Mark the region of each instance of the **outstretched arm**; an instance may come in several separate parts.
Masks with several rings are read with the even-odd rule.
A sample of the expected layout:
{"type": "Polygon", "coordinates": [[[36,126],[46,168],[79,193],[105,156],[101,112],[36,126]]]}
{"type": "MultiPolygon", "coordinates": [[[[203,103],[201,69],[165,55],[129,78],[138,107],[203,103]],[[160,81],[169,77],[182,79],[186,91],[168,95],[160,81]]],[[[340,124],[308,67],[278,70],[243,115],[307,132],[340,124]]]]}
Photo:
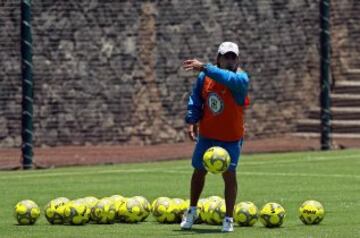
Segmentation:
{"type": "Polygon", "coordinates": [[[206,76],[208,76],[219,83],[220,83],[226,86],[232,90],[243,95],[247,95],[247,92],[249,81],[248,75],[243,71],[237,72],[236,73],[228,70],[219,68],[211,64],[205,64],[203,72],[204,72],[206,76]]]}
{"type": "Polygon", "coordinates": [[[247,93],[249,82],[248,76],[245,72],[241,71],[236,73],[228,70],[219,68],[211,64],[205,64],[195,59],[191,59],[193,60],[188,60],[184,61],[183,66],[185,70],[189,70],[202,71],[205,75],[222,84],[226,86],[236,93],[239,93],[245,96],[247,93]]]}

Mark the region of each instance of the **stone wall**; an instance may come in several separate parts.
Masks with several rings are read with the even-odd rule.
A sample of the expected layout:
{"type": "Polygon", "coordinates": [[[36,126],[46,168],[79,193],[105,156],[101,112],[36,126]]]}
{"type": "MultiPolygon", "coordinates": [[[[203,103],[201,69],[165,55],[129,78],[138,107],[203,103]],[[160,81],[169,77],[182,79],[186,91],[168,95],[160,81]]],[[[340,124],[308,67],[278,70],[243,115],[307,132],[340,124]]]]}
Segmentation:
{"type": "MultiPolygon", "coordinates": [[[[34,124],[36,145],[105,144],[143,144],[179,142],[186,139],[184,119],[187,97],[196,75],[181,70],[181,62],[188,57],[196,57],[205,61],[214,62],[218,45],[225,40],[239,43],[242,64],[251,76],[251,105],[247,112],[247,134],[249,138],[273,136],[294,131],[297,119],[305,118],[308,108],[318,105],[319,77],[319,58],[318,54],[319,36],[319,1],[297,0],[271,0],[253,1],[249,0],[155,1],[121,1],[99,0],[60,1],[41,0],[33,2],[33,55],[35,88],[34,95],[34,124]]],[[[8,0],[0,4],[0,147],[20,146],[21,108],[20,47],[20,14],[18,1],[8,0]]],[[[350,54],[334,53],[336,67],[340,67],[340,57],[352,59],[357,56],[359,44],[351,43],[351,39],[358,43],[359,29],[354,20],[357,16],[353,8],[359,5],[356,1],[346,0],[335,3],[333,13],[336,27],[342,28],[345,33],[336,39],[346,45],[340,51],[357,52],[350,54]],[[349,13],[345,19],[343,12],[349,13]]]]}
{"type": "Polygon", "coordinates": [[[333,9],[331,16],[332,20],[332,73],[333,81],[339,81],[346,80],[348,71],[354,69],[360,69],[360,23],[360,14],[359,16],[360,8],[360,2],[355,0],[341,0],[336,5],[336,9],[333,9]]]}
{"type": "Polygon", "coordinates": [[[20,54],[20,7],[18,1],[2,1],[0,4],[0,79],[0,147],[8,147],[19,146],[21,143],[20,128],[21,130],[21,68],[20,61],[21,63],[20,54]]]}

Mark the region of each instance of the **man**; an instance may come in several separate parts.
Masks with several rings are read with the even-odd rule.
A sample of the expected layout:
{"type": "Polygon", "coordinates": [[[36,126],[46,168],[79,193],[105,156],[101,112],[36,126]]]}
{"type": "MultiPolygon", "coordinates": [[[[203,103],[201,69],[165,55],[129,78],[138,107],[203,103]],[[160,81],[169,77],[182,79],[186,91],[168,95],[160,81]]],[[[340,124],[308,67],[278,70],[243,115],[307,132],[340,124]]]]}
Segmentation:
{"type": "Polygon", "coordinates": [[[184,215],[183,219],[180,225],[182,229],[191,229],[196,217],[197,203],[204,187],[205,177],[207,173],[202,163],[202,158],[205,151],[212,146],[221,146],[227,150],[231,158],[231,163],[228,170],[222,174],[225,185],[225,189],[224,193],[226,206],[226,216],[223,222],[222,232],[233,232],[233,211],[236,199],[237,191],[236,169],[240,154],[244,132],[244,109],[248,102],[247,95],[249,81],[248,76],[245,72],[239,69],[239,50],[237,44],[230,42],[224,42],[218,47],[217,66],[210,64],[205,64],[195,59],[188,60],[184,61],[183,67],[186,71],[191,70],[200,72],[188,102],[188,109],[185,121],[188,125],[188,131],[190,138],[196,142],[192,160],[192,165],[194,169],[191,181],[190,202],[190,207],[184,215]]]}

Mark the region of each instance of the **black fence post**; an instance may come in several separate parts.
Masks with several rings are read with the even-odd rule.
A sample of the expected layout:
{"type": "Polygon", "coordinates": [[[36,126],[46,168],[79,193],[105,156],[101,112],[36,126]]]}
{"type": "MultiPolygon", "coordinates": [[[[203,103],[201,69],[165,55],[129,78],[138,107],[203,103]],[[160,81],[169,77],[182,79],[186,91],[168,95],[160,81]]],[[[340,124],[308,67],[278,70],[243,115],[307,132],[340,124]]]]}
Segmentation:
{"type": "Polygon", "coordinates": [[[22,76],[22,142],[22,163],[23,169],[31,169],[33,165],[33,122],[33,93],[32,64],[32,45],[31,22],[31,0],[21,0],[21,54],[22,76]]]}

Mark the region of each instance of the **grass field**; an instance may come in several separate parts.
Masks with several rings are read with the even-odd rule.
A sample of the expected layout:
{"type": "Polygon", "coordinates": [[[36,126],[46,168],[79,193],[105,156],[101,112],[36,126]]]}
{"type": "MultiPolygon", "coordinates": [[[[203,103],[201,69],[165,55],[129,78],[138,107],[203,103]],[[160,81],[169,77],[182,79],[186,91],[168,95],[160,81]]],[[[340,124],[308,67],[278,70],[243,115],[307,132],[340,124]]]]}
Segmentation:
{"type": "MultiPolygon", "coordinates": [[[[202,225],[195,225],[193,231],[181,231],[178,224],[174,225],[165,225],[156,223],[151,216],[144,223],[136,224],[128,224],[69,226],[49,225],[43,214],[34,226],[17,226],[13,214],[14,205],[21,199],[32,199],[42,207],[51,199],[60,196],[65,196],[71,199],[92,195],[100,197],[116,194],[127,196],[142,195],[151,200],[160,196],[187,198],[188,194],[190,176],[192,171],[188,160],[154,163],[111,165],[103,166],[62,168],[48,170],[5,172],[0,172],[0,237],[85,237],[89,238],[94,237],[198,237],[288,237],[292,238],[299,237],[360,237],[360,150],[345,150],[345,151],[298,153],[248,155],[242,157],[238,169],[239,194],[237,201],[251,200],[260,208],[266,202],[274,201],[282,204],[288,213],[282,228],[274,229],[263,228],[259,222],[252,228],[235,227],[235,232],[230,234],[221,234],[219,226],[202,225]],[[297,211],[300,204],[306,199],[315,199],[322,202],[327,213],[324,220],[319,226],[304,226],[297,216],[297,211]]],[[[223,183],[220,176],[208,175],[203,196],[222,195],[223,189],[223,183]]]]}

